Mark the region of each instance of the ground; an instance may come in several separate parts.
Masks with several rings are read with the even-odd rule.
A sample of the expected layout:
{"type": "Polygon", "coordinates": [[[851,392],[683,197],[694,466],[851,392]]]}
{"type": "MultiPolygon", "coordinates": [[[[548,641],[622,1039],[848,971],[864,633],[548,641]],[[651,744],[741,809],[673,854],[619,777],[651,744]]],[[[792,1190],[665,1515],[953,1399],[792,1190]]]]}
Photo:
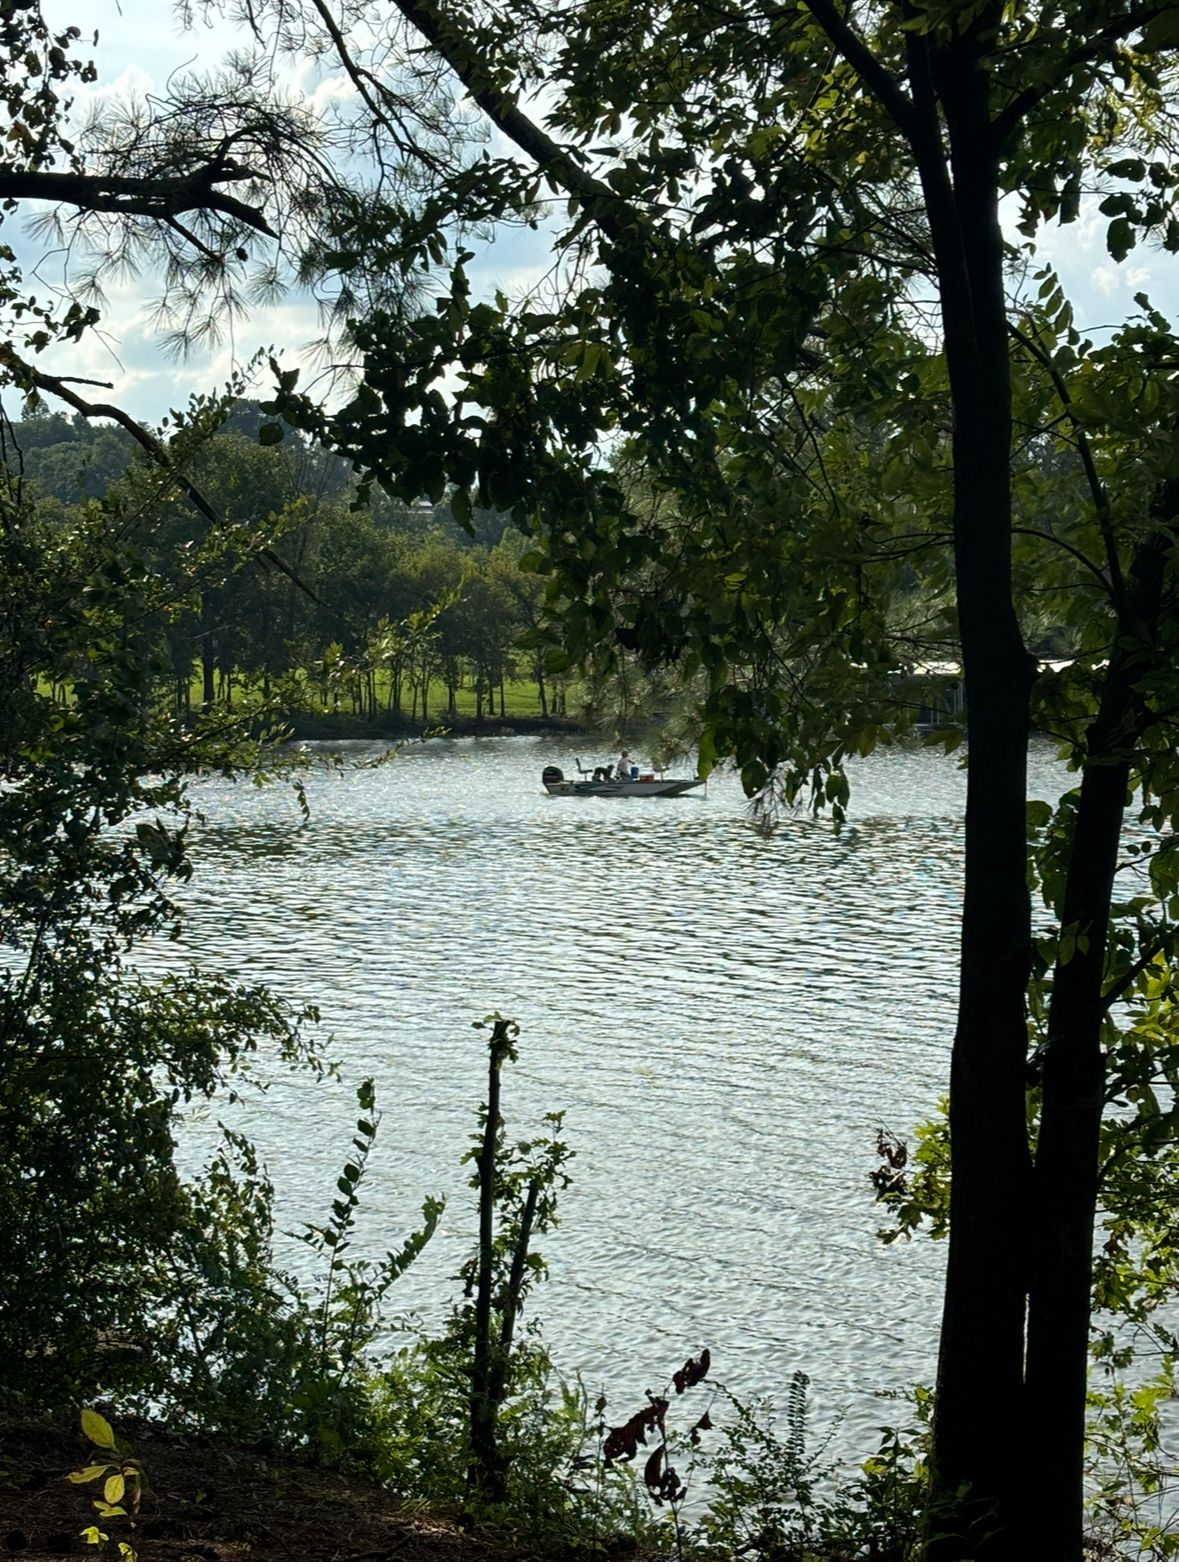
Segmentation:
{"type": "MultiPolygon", "coordinates": [[[[389,1492],[253,1448],[231,1447],[209,1436],[172,1434],[143,1422],[119,1420],[117,1434],[124,1451],[141,1462],[146,1483],[133,1545],[141,1561],[435,1561],[524,1559],[508,1537],[463,1527],[463,1520],[404,1505],[389,1492]]],[[[74,1485],[65,1477],[88,1462],[91,1448],[76,1424],[0,1418],[0,1561],[119,1560],[117,1541],[131,1538],[126,1519],[101,1520],[92,1505],[99,1484],[74,1485]],[[81,1531],[93,1523],[109,1532],[109,1544],[95,1548],[83,1541],[81,1531]]]]}

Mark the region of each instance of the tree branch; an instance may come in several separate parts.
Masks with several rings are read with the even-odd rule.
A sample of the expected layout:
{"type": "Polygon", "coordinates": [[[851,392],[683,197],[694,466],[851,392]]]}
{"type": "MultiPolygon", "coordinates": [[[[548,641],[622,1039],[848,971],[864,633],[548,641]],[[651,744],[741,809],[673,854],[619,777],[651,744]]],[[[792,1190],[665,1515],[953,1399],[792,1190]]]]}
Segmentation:
{"type": "Polygon", "coordinates": [[[186,211],[218,211],[271,238],[277,237],[260,210],[216,187],[216,182],[253,177],[234,164],[217,163],[182,177],[124,177],[24,170],[0,169],[0,200],[22,201],[36,199],[75,206],[83,211],[105,212],[125,216],[141,216],[166,221],[186,211]]]}
{"type": "MultiPolygon", "coordinates": [[[[385,127],[399,151],[419,158],[437,174],[442,170],[441,160],[412,137],[400,115],[391,111],[389,105],[390,91],[354,58],[344,35],[325,0],[312,0],[312,4],[332,42],[338,59],[369,112],[375,125],[385,127]]],[[[380,150],[376,147],[375,154],[381,162],[380,150]]]]}
{"type": "Polygon", "coordinates": [[[1168,932],[1150,945],[1118,980],[1101,994],[1101,1012],[1106,1014],[1116,1002],[1131,989],[1136,982],[1151,966],[1157,958],[1164,956],[1175,947],[1175,932],[1168,932]]]}
{"type": "Polygon", "coordinates": [[[851,28],[830,0],[805,0],[808,10],[841,56],[890,115],[911,145],[916,126],[912,102],[872,52],[851,28]]]}
{"type": "Polygon", "coordinates": [[[1053,78],[1029,86],[1019,93],[993,121],[994,148],[997,152],[1017,128],[1021,120],[1046,97],[1060,88],[1077,67],[1098,57],[1107,46],[1117,42],[1171,8],[1167,5],[1157,4],[1132,8],[1121,15],[1113,18],[1088,42],[1070,51],[1064,58],[1058,71],[1053,78]]]}
{"type": "Polygon", "coordinates": [[[1073,411],[1071,395],[1066,382],[1046,351],[1031,337],[1008,320],[1008,333],[1025,348],[1050,377],[1063,409],[1070,421],[1094,504],[1096,516],[1106,552],[1109,580],[1106,586],[1116,611],[1121,615],[1125,600],[1125,584],[1113,531],[1109,501],[1097,470],[1086,432],[1073,411]]]}
{"type": "Polygon", "coordinates": [[[1111,585],[1098,566],[1077,548],[1047,531],[1023,526],[1013,526],[1011,530],[1013,535],[1032,537],[1049,543],[1073,556],[1098,580],[1106,594],[1112,596],[1111,585]]]}
{"type": "Polygon", "coordinates": [[[399,11],[453,70],[472,98],[497,127],[531,159],[533,163],[569,195],[578,199],[601,229],[611,238],[617,239],[652,230],[649,218],[593,175],[570,153],[521,110],[511,96],[496,86],[468,40],[448,23],[433,0],[392,0],[399,11]]]}

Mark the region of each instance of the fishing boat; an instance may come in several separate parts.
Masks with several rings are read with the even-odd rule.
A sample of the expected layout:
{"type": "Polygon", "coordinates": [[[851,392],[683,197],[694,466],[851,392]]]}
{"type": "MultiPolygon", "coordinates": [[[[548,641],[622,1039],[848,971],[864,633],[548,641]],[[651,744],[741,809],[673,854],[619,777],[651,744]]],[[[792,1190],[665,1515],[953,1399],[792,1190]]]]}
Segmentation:
{"type": "Polygon", "coordinates": [[[705,779],[667,778],[651,772],[629,777],[604,776],[612,771],[608,768],[585,769],[576,758],[580,778],[568,780],[560,768],[550,764],[542,772],[542,782],[547,794],[558,796],[617,798],[673,797],[704,786],[705,779]]]}

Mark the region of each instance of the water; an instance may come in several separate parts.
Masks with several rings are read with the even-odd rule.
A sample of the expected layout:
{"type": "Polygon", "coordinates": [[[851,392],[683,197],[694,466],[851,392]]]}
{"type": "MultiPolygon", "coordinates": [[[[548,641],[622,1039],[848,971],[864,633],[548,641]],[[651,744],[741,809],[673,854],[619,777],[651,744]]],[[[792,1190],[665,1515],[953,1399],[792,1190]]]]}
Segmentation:
{"type": "MultiPolygon", "coordinates": [[[[504,1108],[511,1132],[524,1136],[548,1109],[566,1110],[565,1135],[577,1151],[559,1230],[543,1247],[553,1277],[533,1301],[560,1367],[606,1387],[616,1412],[708,1344],[717,1376],[743,1393],[781,1394],[796,1367],[809,1374],[819,1419],[844,1412],[837,1448],[863,1456],[895,1409],[878,1392],[933,1377],[943,1252],[928,1240],[882,1248],[868,1179],[879,1125],[907,1135],[945,1090],[954,1007],[964,779],[955,759],[922,750],[881,752],[855,766],[850,827],[793,819],[769,840],[752,830],[735,779],[674,801],[550,799],[538,783],[546,761],[573,768],[559,741],[531,738],[410,744],[386,767],[347,772],[317,766],[306,779],[312,819],[305,827],[289,788],[207,781],[194,791],[208,822],[193,839],[198,875],[185,894],[190,952],[202,963],[319,1006],[347,1087],[283,1076],[245,1114],[279,1188],[283,1223],[325,1216],[356,1116],[352,1085],[371,1073],[385,1114],[363,1210],[363,1237],[376,1249],[405,1235],[427,1190],[452,1197],[440,1234],[397,1288],[397,1304],[437,1324],[474,1231],[465,1171],[458,1168],[484,1091],[485,1049],[471,1022],[497,1010],[521,1024],[521,1063],[507,1074],[504,1108]]],[[[1048,752],[1035,759],[1042,794],[1059,792],[1048,752]]],[[[343,747],[352,762],[374,754],[374,747],[343,747]]]]}

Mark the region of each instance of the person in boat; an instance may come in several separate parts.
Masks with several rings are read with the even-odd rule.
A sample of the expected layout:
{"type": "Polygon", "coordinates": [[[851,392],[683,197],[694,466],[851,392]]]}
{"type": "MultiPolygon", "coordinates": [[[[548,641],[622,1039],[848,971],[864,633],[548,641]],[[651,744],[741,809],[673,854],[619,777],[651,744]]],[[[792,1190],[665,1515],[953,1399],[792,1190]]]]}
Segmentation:
{"type": "Polygon", "coordinates": [[[623,749],[614,770],[616,779],[620,781],[630,781],[632,764],[628,750],[623,749]]]}

